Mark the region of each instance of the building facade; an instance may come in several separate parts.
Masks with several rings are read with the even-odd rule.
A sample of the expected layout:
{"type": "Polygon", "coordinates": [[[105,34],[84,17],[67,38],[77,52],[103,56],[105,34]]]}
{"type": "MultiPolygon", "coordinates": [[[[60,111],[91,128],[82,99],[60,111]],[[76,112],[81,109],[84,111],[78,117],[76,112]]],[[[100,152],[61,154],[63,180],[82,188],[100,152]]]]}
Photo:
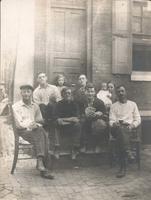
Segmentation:
{"type": "MultiPolygon", "coordinates": [[[[6,0],[2,2],[2,60],[1,71],[3,71],[3,75],[0,76],[4,78],[4,72],[5,70],[6,81],[14,84],[14,100],[18,99],[18,88],[20,84],[27,82],[36,85],[36,76],[38,72],[43,71],[47,73],[50,82],[52,82],[57,73],[64,73],[70,83],[75,83],[79,74],[83,73],[86,74],[89,80],[93,81],[98,90],[102,81],[112,81],[116,84],[124,84],[128,91],[129,98],[137,102],[142,116],[145,121],[144,131],[147,131],[151,125],[149,119],[151,115],[151,1],[147,0],[28,0],[24,1],[16,0],[6,0]]],[[[150,136],[145,136],[151,140],[150,136]]]]}

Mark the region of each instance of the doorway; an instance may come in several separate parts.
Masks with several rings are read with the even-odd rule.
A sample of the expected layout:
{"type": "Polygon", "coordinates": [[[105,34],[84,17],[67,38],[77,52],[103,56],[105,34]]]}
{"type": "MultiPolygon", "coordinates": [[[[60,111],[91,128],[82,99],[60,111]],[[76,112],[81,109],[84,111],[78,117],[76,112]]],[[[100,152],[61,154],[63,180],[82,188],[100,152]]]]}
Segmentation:
{"type": "Polygon", "coordinates": [[[87,74],[87,35],[87,6],[85,0],[76,1],[70,0],[60,0],[62,1],[53,0],[50,5],[49,10],[50,8],[50,19],[48,25],[48,31],[49,35],[47,36],[50,41],[48,44],[48,50],[47,54],[48,59],[47,66],[47,72],[49,75],[50,82],[51,80],[52,82],[55,76],[60,73],[65,75],[69,83],[76,83],[78,78],[79,74],[87,74]]]}

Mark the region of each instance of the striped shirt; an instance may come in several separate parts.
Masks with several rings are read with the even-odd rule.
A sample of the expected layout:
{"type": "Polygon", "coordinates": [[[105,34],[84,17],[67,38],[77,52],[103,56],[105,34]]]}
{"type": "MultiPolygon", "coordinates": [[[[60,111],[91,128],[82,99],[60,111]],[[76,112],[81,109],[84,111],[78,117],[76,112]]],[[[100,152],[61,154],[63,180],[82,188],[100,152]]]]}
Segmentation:
{"type": "Polygon", "coordinates": [[[36,122],[37,124],[43,121],[43,120],[39,106],[35,103],[31,102],[31,104],[29,105],[25,104],[22,100],[17,102],[12,106],[13,110],[14,118],[16,127],[19,129],[29,128],[27,127],[29,127],[31,123],[36,122]]]}
{"type": "Polygon", "coordinates": [[[47,86],[43,88],[44,87],[39,86],[34,90],[33,95],[34,102],[38,104],[43,104],[47,105],[51,99],[51,98],[55,98],[56,102],[60,101],[61,99],[60,91],[59,90],[56,86],[48,84],[47,85],[47,86]]]}

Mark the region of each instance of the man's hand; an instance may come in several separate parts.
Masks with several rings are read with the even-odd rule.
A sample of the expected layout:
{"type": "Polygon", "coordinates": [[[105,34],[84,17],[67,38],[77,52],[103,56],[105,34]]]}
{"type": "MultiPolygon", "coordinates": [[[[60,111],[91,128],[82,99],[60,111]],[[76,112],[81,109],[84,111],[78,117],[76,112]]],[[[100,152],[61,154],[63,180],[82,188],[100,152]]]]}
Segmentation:
{"type": "Polygon", "coordinates": [[[98,112],[95,112],[95,116],[98,117],[100,117],[104,114],[100,111],[96,111],[98,112]]]}
{"type": "Polygon", "coordinates": [[[128,124],[128,129],[131,130],[135,128],[136,127],[132,124],[130,124],[129,126],[128,124]]]}
{"type": "Polygon", "coordinates": [[[114,129],[115,128],[120,126],[120,123],[118,122],[114,122],[113,125],[114,129]]]}
{"type": "Polygon", "coordinates": [[[58,118],[57,121],[57,122],[59,125],[63,125],[64,120],[62,118],[58,118]]]}
{"type": "Polygon", "coordinates": [[[35,123],[37,122],[31,122],[28,128],[29,130],[33,130],[37,128],[39,126],[35,123]]]}
{"type": "Polygon", "coordinates": [[[78,123],[79,121],[80,120],[76,117],[72,117],[71,116],[70,121],[74,123],[78,123]]]}

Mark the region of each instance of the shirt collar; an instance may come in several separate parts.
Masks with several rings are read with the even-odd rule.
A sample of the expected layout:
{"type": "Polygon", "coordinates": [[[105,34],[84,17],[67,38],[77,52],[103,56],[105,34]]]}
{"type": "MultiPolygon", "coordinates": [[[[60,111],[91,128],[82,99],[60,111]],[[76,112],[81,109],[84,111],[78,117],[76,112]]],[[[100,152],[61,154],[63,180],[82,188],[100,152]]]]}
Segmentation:
{"type": "Polygon", "coordinates": [[[41,89],[49,87],[49,84],[47,83],[48,84],[44,87],[41,87],[39,84],[38,88],[41,89]]]}
{"type": "Polygon", "coordinates": [[[32,100],[30,105],[25,104],[22,99],[20,103],[21,103],[21,106],[30,106],[34,104],[34,102],[32,100]]]}

